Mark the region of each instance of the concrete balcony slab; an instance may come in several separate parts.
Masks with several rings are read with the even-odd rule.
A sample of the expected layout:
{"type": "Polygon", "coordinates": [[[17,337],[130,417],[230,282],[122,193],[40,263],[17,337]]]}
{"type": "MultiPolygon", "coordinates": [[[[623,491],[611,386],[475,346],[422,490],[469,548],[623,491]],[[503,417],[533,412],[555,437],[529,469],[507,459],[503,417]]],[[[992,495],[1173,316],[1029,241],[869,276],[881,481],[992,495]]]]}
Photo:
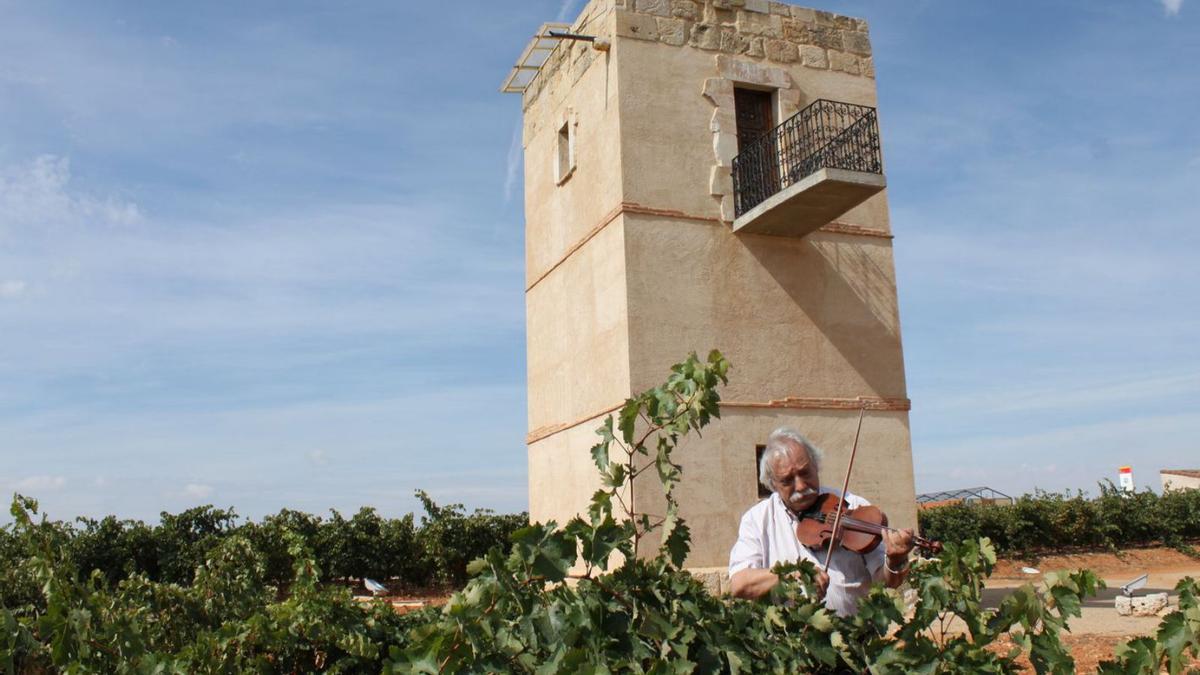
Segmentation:
{"type": "Polygon", "coordinates": [[[802,237],[840,217],[886,187],[885,177],[881,174],[830,168],[823,168],[774,194],[735,220],[732,227],[734,233],[763,234],[802,237]]]}

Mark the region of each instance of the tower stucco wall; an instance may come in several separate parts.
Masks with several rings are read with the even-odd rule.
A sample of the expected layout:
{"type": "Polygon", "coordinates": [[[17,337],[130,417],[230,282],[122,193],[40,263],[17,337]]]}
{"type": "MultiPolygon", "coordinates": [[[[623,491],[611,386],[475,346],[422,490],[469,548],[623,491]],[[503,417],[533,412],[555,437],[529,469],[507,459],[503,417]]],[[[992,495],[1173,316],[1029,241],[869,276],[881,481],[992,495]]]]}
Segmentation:
{"type": "MultiPolygon", "coordinates": [[[[564,44],[542,74],[538,98],[526,105],[523,128],[525,157],[527,366],[529,428],[531,436],[552,432],[606,408],[629,395],[629,380],[623,231],[611,226],[615,207],[622,202],[619,114],[615,63],[590,49],[566,49],[564,44]],[[570,125],[574,134],[574,169],[564,181],[555,172],[558,134],[564,123],[570,125]]],[[[602,3],[592,3],[576,23],[580,30],[611,33],[612,11],[602,3]]],[[[536,515],[544,512],[539,503],[530,507],[536,515]]]]}
{"type": "MultiPolygon", "coordinates": [[[[732,87],[738,85],[774,91],[776,122],[820,98],[876,106],[874,67],[864,21],[778,3],[750,0],[592,0],[572,30],[612,41],[607,53],[580,42],[562,42],[524,94],[525,118],[530,517],[563,522],[585,507],[598,482],[588,452],[601,418],[631,394],[662,381],[668,367],[692,350],[722,349],[733,365],[720,420],[679,449],[686,477],[678,494],[694,538],[689,567],[724,565],[742,512],[756,501],[755,446],[782,423],[797,427],[827,452],[823,483],[840,485],[862,399],[869,405],[851,489],[884,507],[894,523],[911,527],[916,521],[906,393],[886,190],[816,232],[801,238],[733,234],[731,163],[737,149],[732,87]],[[573,124],[577,167],[567,180],[559,182],[552,167],[562,122],[573,124]]],[[[660,511],[654,490],[640,490],[637,509],[660,511]]]]}

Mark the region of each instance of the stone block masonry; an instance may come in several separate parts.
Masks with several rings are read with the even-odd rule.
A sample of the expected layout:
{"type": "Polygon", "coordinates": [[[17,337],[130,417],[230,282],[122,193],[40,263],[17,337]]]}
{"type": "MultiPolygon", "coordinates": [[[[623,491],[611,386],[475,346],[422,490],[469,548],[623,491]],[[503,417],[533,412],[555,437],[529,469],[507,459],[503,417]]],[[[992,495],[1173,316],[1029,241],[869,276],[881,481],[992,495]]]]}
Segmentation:
{"type": "Polygon", "coordinates": [[[610,0],[617,15],[617,37],[659,42],[674,46],[688,45],[707,51],[742,55],[782,64],[800,63],[806,67],[823,70],[833,70],[873,78],[874,74],[869,36],[865,21],[828,12],[762,0],[610,0]]]}
{"type": "MultiPolygon", "coordinates": [[[[719,54],[740,55],[766,63],[797,64],[816,70],[829,70],[874,79],[875,73],[867,24],[861,19],[769,0],[592,0],[575,25],[577,31],[605,37],[603,25],[615,25],[616,37],[655,42],[675,47],[689,46],[719,54]],[[610,24],[602,19],[615,12],[615,22],[610,24]]],[[[538,98],[545,83],[561,68],[570,68],[578,77],[593,61],[595,53],[587,43],[564,42],[551,56],[525,92],[525,108],[538,98]]]]}

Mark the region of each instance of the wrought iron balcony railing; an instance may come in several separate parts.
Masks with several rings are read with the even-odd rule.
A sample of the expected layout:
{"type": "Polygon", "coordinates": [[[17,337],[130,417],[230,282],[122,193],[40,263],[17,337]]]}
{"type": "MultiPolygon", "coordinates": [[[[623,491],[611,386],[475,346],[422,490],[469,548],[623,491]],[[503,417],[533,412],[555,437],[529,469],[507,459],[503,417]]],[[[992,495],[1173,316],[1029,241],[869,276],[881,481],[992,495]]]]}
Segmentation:
{"type": "Polygon", "coordinates": [[[740,217],[771,196],[821,169],[831,168],[882,174],[882,163],[876,110],[870,107],[821,99],[816,101],[742,149],[733,161],[732,168],[736,215],[740,217]]]}

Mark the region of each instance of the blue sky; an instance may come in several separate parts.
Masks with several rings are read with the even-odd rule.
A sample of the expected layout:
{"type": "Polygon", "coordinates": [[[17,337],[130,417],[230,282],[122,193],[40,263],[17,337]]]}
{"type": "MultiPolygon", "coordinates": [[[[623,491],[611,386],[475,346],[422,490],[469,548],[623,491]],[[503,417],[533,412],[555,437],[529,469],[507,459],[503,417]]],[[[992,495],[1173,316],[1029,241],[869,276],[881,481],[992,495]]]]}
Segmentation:
{"type": "MultiPolygon", "coordinates": [[[[580,0],[432,3],[262,3],[0,2],[0,300],[0,490],[36,495],[54,516],[106,513],[144,519],[210,501],[255,517],[287,507],[317,512],[371,505],[390,515],[418,508],[411,491],[422,487],[439,499],[510,511],[525,508],[523,252],[518,100],[495,89],[539,22],[573,16],[580,0]]],[[[1007,492],[1089,487],[1131,462],[1139,484],[1156,484],[1159,467],[1200,467],[1200,300],[1200,206],[1200,77],[1200,12],[1194,1],[1085,2],[829,2],[820,7],[867,18],[872,25],[893,221],[918,491],[987,484],[1007,492]]]]}

